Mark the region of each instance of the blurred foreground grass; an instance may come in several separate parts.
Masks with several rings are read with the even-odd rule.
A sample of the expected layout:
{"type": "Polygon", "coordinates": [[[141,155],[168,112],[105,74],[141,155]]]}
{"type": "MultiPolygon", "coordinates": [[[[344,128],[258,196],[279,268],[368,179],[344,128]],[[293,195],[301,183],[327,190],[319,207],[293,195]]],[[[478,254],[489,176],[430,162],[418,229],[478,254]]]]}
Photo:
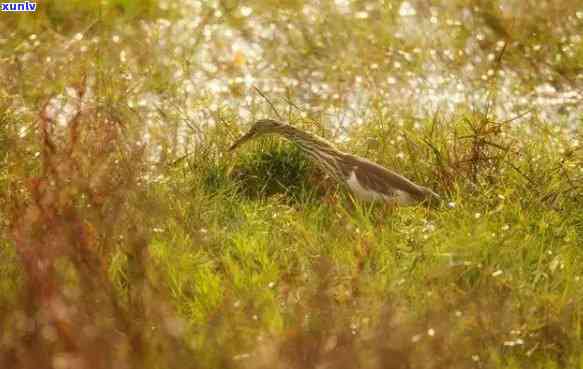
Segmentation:
{"type": "MultiPolygon", "coordinates": [[[[83,37],[89,44],[61,48],[62,36],[39,33],[33,40],[28,33],[37,26],[25,21],[7,43],[20,59],[3,67],[0,113],[0,368],[462,368],[575,368],[583,366],[583,271],[583,131],[567,122],[544,120],[535,112],[518,121],[499,117],[472,106],[462,106],[454,112],[422,116],[393,114],[391,103],[380,98],[361,105],[364,118],[340,137],[325,118],[302,113],[289,104],[289,122],[339,142],[340,147],[391,167],[441,194],[445,200],[438,208],[412,207],[387,211],[381,207],[352,203],[345,192],[327,179],[291,145],[273,138],[250,144],[232,156],[225,149],[247,127],[233,108],[213,107],[204,94],[186,103],[169,66],[161,60],[158,35],[145,37],[135,49],[130,39],[104,45],[90,41],[94,36],[113,40],[120,32],[115,21],[97,23],[83,37]],[[158,92],[164,100],[150,111],[135,103],[139,91],[158,92]],[[195,139],[183,154],[177,147],[179,122],[187,122],[195,139]],[[215,124],[192,118],[182,110],[211,110],[215,124]],[[136,59],[123,64],[120,58],[123,50],[132,50],[136,59]],[[63,100],[70,109],[61,114],[54,108],[63,100]],[[20,65],[28,67],[26,74],[17,74],[20,65]],[[161,126],[152,129],[154,116],[161,126]]],[[[73,20],[66,13],[48,26],[74,40],[89,20],[73,20]]],[[[146,14],[153,3],[119,2],[136,14],[146,14]]],[[[259,116],[274,113],[264,104],[253,113],[259,116]]]]}

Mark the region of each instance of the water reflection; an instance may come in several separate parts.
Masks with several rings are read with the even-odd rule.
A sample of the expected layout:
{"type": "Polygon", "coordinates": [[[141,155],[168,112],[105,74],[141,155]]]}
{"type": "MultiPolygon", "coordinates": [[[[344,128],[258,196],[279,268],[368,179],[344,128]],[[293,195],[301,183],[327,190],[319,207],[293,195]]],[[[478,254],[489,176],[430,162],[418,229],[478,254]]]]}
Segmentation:
{"type": "MultiPolygon", "coordinates": [[[[412,114],[430,114],[434,111],[453,112],[461,105],[485,110],[493,89],[497,91],[496,115],[503,119],[510,118],[527,107],[541,112],[546,119],[565,119],[575,124],[582,111],[578,103],[583,97],[576,89],[555,88],[542,78],[538,84],[527,86],[516,71],[498,62],[506,42],[493,34],[492,27],[475,25],[472,36],[456,47],[449,35],[442,44],[430,38],[456,32],[456,28],[471,28],[463,22],[476,21],[476,15],[481,9],[464,7],[457,12],[447,8],[432,7],[427,11],[418,12],[415,3],[403,1],[398,8],[397,17],[385,30],[398,29],[395,39],[402,38],[402,46],[390,39],[383,43],[382,34],[372,35],[372,42],[358,34],[343,45],[324,44],[335,39],[334,30],[326,31],[322,26],[336,23],[343,24],[348,16],[361,20],[371,18],[368,26],[373,30],[384,22],[391,6],[374,1],[359,7],[349,1],[337,0],[332,10],[317,1],[305,2],[299,13],[283,10],[271,16],[260,14],[251,6],[241,6],[232,14],[225,14],[219,9],[215,9],[214,20],[196,31],[202,32],[205,42],[192,49],[188,48],[193,38],[188,30],[196,30],[204,16],[207,5],[196,1],[183,11],[183,19],[177,22],[160,22],[150,25],[155,33],[163,35],[164,44],[183,46],[204,72],[177,69],[176,80],[183,80],[182,90],[194,98],[201,93],[207,94],[218,106],[236,109],[243,119],[250,118],[249,94],[254,94],[253,85],[270,95],[279,109],[289,108],[289,103],[281,99],[281,95],[292,94],[295,102],[309,113],[325,117],[336,124],[361,118],[362,108],[374,98],[381,98],[389,105],[409,107],[412,114]],[[347,56],[347,60],[330,60],[324,55],[320,63],[318,52],[333,53],[347,56]],[[218,18],[245,19],[236,27],[218,18]],[[295,32],[309,32],[312,28],[320,34],[303,35],[297,40],[295,32]],[[369,55],[352,54],[364,49],[363,43],[367,43],[369,55]],[[302,59],[298,59],[302,47],[312,47],[302,59]],[[422,43],[443,47],[424,49],[422,43]],[[411,41],[420,43],[420,47],[408,48],[411,41]],[[385,55],[376,62],[380,50],[385,55]],[[483,43],[494,44],[486,50],[483,43]],[[331,50],[335,47],[346,50],[331,50]]],[[[576,48],[579,34],[569,37],[571,44],[563,46],[563,53],[576,48]]],[[[514,4],[506,3],[500,6],[505,13],[518,10],[514,4]]],[[[349,22],[353,29],[345,29],[348,33],[362,31],[349,22]]],[[[541,45],[534,44],[533,51],[540,51],[541,45]]],[[[510,49],[521,45],[509,44],[510,49]]],[[[575,18],[581,19],[581,10],[575,18]]]]}

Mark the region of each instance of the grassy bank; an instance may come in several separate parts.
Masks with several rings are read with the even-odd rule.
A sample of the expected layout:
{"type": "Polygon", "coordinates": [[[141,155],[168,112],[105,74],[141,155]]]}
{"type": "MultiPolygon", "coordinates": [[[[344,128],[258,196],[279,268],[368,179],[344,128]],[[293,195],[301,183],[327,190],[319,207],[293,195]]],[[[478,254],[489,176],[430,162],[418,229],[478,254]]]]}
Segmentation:
{"type": "MultiPolygon", "coordinates": [[[[83,167],[82,176],[63,188],[49,187],[40,195],[32,190],[30,199],[10,199],[10,190],[3,201],[18,203],[7,214],[13,226],[2,243],[2,292],[4,324],[15,324],[25,301],[34,300],[35,291],[26,291],[27,284],[14,245],[23,239],[39,247],[50,240],[34,233],[15,235],[31,223],[57,236],[61,231],[78,241],[73,219],[81,221],[104,273],[108,287],[106,297],[118,299],[101,314],[122,314],[135,329],[168,330],[191,351],[199,367],[285,365],[286,360],[299,367],[321,363],[342,367],[346,359],[367,367],[404,367],[406,362],[417,367],[463,367],[475,365],[489,367],[577,367],[581,361],[581,270],[583,221],[579,148],[572,146],[572,131],[534,120],[515,125],[469,116],[435,117],[418,128],[381,117],[356,128],[343,147],[390,166],[437,190],[445,199],[437,208],[413,207],[389,210],[352,201],[343,190],[329,181],[291,145],[273,139],[250,145],[236,155],[227,155],[224,131],[208,129],[198,152],[157,171],[156,177],[141,181],[139,164],[117,147],[107,154],[127,162],[117,169],[109,162],[99,170],[85,171],[95,165],[87,158],[59,157],[62,162],[73,160],[83,167]],[[70,200],[53,203],[55,219],[76,215],[59,225],[28,213],[36,197],[53,193],[70,200]],[[86,196],[95,196],[100,191],[83,187],[105,169],[111,178],[100,184],[103,198],[88,205],[86,196]],[[134,321],[130,301],[138,289],[141,309],[163,310],[162,318],[150,310],[144,319],[134,321]],[[145,283],[158,292],[144,293],[140,284],[145,283]],[[374,151],[361,143],[374,138],[374,151]],[[165,309],[158,307],[157,294],[163,297],[165,309]],[[25,216],[24,224],[12,217],[25,216]]],[[[78,250],[60,251],[55,272],[64,288],[84,287],[80,274],[95,266],[74,263],[78,250]]],[[[23,342],[16,339],[21,333],[12,329],[4,332],[3,346],[18,352],[23,342]]],[[[97,298],[92,291],[78,291],[78,295],[62,295],[66,302],[97,298]]],[[[18,185],[18,181],[4,175],[4,183],[18,185]]],[[[151,349],[151,338],[144,336],[142,345],[151,349]]],[[[97,328],[101,335],[109,335],[107,325],[97,328]]]]}
{"type": "MultiPolygon", "coordinates": [[[[211,92],[183,89],[175,69],[196,63],[180,52],[170,63],[164,57],[177,50],[162,33],[149,32],[133,19],[150,20],[155,4],[129,1],[99,9],[126,15],[128,24],[100,21],[87,28],[92,2],[75,19],[56,14],[60,6],[47,7],[37,20],[14,24],[14,37],[3,41],[0,81],[0,257],[0,368],[583,368],[583,170],[583,131],[569,120],[543,114],[533,105],[511,117],[496,116],[504,78],[486,83],[491,110],[464,102],[448,112],[430,111],[422,114],[411,106],[397,106],[379,94],[357,106],[362,116],[340,131],[333,117],[302,104],[302,91],[273,92],[259,97],[252,88],[233,87],[232,94],[255,96],[242,115],[240,107],[218,102],[211,92]],[[354,201],[343,187],[330,180],[293,145],[277,138],[263,138],[229,154],[227,148],[257,117],[275,117],[275,107],[292,124],[336,142],[340,149],[377,161],[438,192],[444,200],[435,207],[417,206],[392,209],[354,201]],[[70,103],[70,114],[58,113],[59,100],[70,103]],[[47,26],[59,34],[39,32],[47,26]]],[[[322,107],[342,104],[322,98],[314,103],[322,107]]],[[[233,65],[216,63],[228,79],[233,65]]]]}

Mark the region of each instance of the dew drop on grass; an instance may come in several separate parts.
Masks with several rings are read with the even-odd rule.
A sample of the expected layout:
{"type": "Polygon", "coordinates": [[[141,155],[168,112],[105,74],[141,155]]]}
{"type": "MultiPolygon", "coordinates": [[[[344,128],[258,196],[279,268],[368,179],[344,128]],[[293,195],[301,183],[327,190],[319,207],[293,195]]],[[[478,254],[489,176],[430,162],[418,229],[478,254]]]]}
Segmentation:
{"type": "Polygon", "coordinates": [[[412,4],[406,1],[404,1],[401,5],[399,9],[399,15],[403,17],[416,15],[416,11],[412,4]]]}
{"type": "Polygon", "coordinates": [[[246,6],[242,6],[240,9],[240,12],[243,17],[247,17],[251,15],[253,11],[253,9],[251,8],[246,6]]]}
{"type": "Polygon", "coordinates": [[[502,270],[498,270],[492,273],[492,277],[497,277],[502,275],[503,273],[503,271],[502,270]]]}
{"type": "Polygon", "coordinates": [[[233,356],[233,360],[237,361],[246,359],[250,357],[251,355],[248,353],[243,353],[241,354],[240,354],[233,356]]]}
{"type": "Polygon", "coordinates": [[[355,18],[360,19],[367,19],[369,16],[368,12],[362,11],[355,13],[355,18]]]}

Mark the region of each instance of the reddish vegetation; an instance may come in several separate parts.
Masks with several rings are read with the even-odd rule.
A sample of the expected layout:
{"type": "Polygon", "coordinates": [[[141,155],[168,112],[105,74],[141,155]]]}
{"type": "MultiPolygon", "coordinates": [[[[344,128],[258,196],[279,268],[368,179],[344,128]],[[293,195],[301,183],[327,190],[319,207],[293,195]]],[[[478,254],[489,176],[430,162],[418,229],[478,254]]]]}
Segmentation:
{"type": "Polygon", "coordinates": [[[146,276],[147,242],[143,231],[134,219],[126,217],[121,227],[116,223],[131,211],[127,199],[129,188],[136,190],[139,165],[127,165],[140,157],[143,150],[124,145],[121,125],[110,117],[89,107],[84,86],[76,90],[74,114],[62,124],[62,114],[56,113],[56,99],[50,99],[42,109],[39,119],[39,131],[42,144],[42,169],[39,175],[28,180],[28,195],[17,203],[11,225],[11,235],[21,261],[26,285],[22,311],[17,312],[11,319],[15,323],[10,349],[0,356],[1,367],[38,368],[49,366],[68,368],[110,368],[134,358],[143,361],[144,339],[141,325],[147,319],[143,296],[149,289],[146,276]],[[133,272],[128,306],[121,304],[108,273],[108,262],[115,247],[115,239],[125,238],[124,247],[129,256],[128,268],[133,272]],[[66,279],[72,279],[77,283],[65,283],[66,279]]]}

